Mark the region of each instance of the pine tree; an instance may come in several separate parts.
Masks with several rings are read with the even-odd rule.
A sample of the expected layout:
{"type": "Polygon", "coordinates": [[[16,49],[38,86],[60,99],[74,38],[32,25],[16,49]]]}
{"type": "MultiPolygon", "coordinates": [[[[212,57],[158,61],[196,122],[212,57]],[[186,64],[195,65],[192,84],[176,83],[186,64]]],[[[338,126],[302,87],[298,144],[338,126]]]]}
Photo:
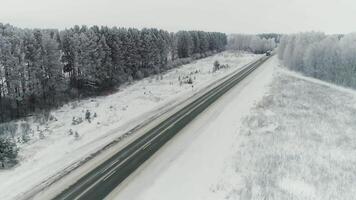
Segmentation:
{"type": "Polygon", "coordinates": [[[190,34],[186,31],[181,31],[177,33],[177,37],[178,43],[177,42],[178,54],[179,58],[185,58],[191,56],[194,47],[193,46],[193,42],[190,34]]]}
{"type": "Polygon", "coordinates": [[[126,81],[130,81],[134,78],[142,78],[149,75],[161,73],[165,69],[187,62],[191,59],[184,59],[173,62],[179,58],[186,58],[190,57],[199,58],[203,54],[213,51],[220,51],[224,48],[226,40],[226,34],[197,31],[181,31],[177,33],[171,33],[153,28],[140,30],[131,28],[129,29],[119,28],[75,26],[72,28],[61,31],[52,29],[48,30],[34,29],[21,29],[8,25],[0,24],[0,120],[2,121],[24,116],[39,109],[48,109],[62,104],[74,98],[79,98],[83,95],[94,95],[104,90],[108,90],[126,81]]]}
{"type": "Polygon", "coordinates": [[[66,88],[62,71],[62,65],[60,61],[60,53],[59,49],[58,44],[55,39],[46,34],[43,38],[43,71],[42,84],[45,96],[45,100],[47,97],[49,101],[48,104],[51,105],[58,105],[57,102],[56,97],[63,92],[66,88]]]}

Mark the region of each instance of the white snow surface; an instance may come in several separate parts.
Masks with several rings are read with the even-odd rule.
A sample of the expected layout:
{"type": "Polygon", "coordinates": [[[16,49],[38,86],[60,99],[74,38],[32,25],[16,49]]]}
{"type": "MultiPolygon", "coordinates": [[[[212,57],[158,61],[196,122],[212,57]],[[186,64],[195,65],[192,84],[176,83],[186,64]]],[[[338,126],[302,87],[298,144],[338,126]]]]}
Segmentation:
{"type": "Polygon", "coordinates": [[[50,112],[54,120],[45,120],[41,117],[30,117],[26,119],[9,123],[11,125],[17,124],[19,128],[14,134],[20,141],[24,125],[30,126],[31,140],[26,143],[19,142],[20,150],[19,154],[20,162],[15,168],[8,170],[0,170],[0,200],[14,199],[49,178],[59,174],[67,167],[72,165],[100,149],[110,142],[145,120],[164,110],[168,106],[192,96],[207,85],[221,78],[252,61],[258,59],[260,55],[232,52],[224,52],[214,56],[199,60],[192,63],[169,71],[160,76],[156,76],[137,81],[132,84],[120,87],[118,92],[107,96],[92,98],[68,104],[57,110],[50,112]],[[215,59],[222,64],[227,64],[231,67],[211,73],[215,59]],[[187,84],[180,85],[178,78],[185,76],[191,76],[195,86],[187,84]],[[90,123],[84,119],[86,110],[90,111],[92,116],[96,113],[97,117],[92,119],[90,123]],[[81,118],[85,121],[77,125],[72,125],[72,117],[81,118]],[[69,135],[70,128],[73,133],[78,132],[79,137],[75,138],[75,134],[69,135]]]}
{"type": "Polygon", "coordinates": [[[191,123],[122,185],[111,194],[107,199],[126,200],[195,200],[282,199],[321,199],[355,199],[356,192],[356,92],[286,70],[280,63],[279,59],[275,56],[249,77],[210,107],[201,115],[191,123]]]}

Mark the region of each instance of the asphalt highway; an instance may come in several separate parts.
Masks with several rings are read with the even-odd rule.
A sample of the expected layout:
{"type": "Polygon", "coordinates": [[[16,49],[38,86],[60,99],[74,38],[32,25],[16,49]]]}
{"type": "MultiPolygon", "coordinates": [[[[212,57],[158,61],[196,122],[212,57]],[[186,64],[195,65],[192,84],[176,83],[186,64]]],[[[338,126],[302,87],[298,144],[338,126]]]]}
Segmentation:
{"type": "Polygon", "coordinates": [[[172,138],[192,120],[196,117],[220,97],[246,77],[267,60],[271,56],[265,56],[260,59],[244,67],[219,85],[211,89],[188,105],[166,119],[134,141],[113,156],[85,175],[78,181],[54,198],[57,200],[72,200],[76,199],[85,200],[98,200],[103,199],[143,163],[162,147],[166,142],[172,138]]]}

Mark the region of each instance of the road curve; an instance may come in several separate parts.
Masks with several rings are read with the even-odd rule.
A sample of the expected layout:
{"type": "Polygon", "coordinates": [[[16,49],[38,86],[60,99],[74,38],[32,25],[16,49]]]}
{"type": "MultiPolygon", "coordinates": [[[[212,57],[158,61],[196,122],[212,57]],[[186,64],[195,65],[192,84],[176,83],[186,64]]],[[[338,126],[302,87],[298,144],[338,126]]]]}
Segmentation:
{"type": "Polygon", "coordinates": [[[262,57],[262,58],[244,67],[219,85],[210,90],[194,101],[166,119],[133,142],[127,146],[84,176],[71,186],[54,198],[56,200],[72,200],[76,199],[85,200],[98,200],[103,199],[144,162],[150,157],[162,146],[183,128],[193,119],[225,93],[237,84],[256,69],[270,57],[262,57]]]}

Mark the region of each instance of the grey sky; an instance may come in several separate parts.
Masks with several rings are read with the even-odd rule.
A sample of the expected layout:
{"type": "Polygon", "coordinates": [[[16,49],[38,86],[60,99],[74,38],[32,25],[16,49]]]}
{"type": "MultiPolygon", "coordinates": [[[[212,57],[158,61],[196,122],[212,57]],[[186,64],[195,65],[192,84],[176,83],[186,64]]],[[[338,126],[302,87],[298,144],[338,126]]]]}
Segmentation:
{"type": "Polygon", "coordinates": [[[0,22],[13,24],[20,27],[37,28],[63,28],[70,27],[75,24],[119,26],[126,27],[157,27],[172,31],[187,29],[196,29],[210,31],[219,31],[229,33],[279,32],[286,33],[314,30],[330,33],[346,33],[356,31],[356,0],[0,0],[0,22]]]}

